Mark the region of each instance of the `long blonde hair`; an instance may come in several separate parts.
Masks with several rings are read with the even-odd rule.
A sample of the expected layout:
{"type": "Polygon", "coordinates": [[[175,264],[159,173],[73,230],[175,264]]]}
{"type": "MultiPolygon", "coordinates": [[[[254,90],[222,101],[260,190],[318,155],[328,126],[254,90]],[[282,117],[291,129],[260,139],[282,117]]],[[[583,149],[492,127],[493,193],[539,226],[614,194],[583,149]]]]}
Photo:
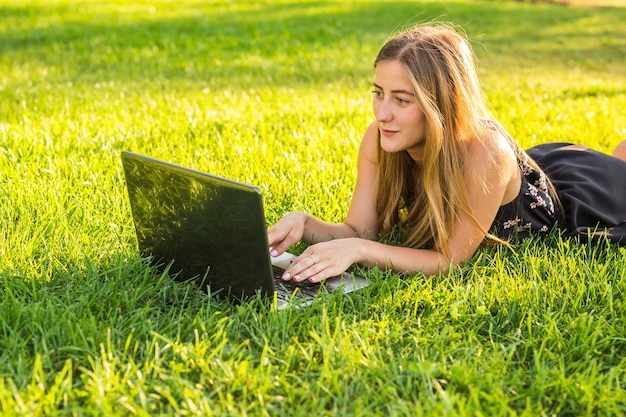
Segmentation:
{"type": "MultiPolygon", "coordinates": [[[[397,60],[404,66],[413,85],[418,103],[425,115],[426,125],[423,158],[420,164],[416,164],[406,152],[390,153],[385,151],[378,145],[377,205],[379,216],[379,229],[383,237],[388,237],[397,231],[397,225],[402,224],[404,245],[412,247],[435,248],[449,258],[449,240],[459,215],[466,214],[480,227],[469,203],[465,186],[470,142],[494,136],[486,131],[497,127],[497,131],[505,131],[490,114],[483,99],[474,61],[474,55],[467,38],[447,24],[431,24],[421,25],[405,31],[387,41],[379,52],[374,65],[384,61],[397,60]]],[[[524,153],[506,133],[513,149],[522,157],[524,153]]],[[[490,238],[499,239],[483,230],[490,238]]]]}

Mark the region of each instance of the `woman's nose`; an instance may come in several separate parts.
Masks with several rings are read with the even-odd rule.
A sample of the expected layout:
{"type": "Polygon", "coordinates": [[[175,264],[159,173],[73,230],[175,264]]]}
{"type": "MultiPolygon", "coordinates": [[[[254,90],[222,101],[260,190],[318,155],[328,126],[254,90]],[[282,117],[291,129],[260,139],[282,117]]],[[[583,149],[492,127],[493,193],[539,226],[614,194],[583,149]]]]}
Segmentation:
{"type": "Polygon", "coordinates": [[[392,119],[392,113],[390,109],[388,104],[384,101],[383,101],[377,105],[375,111],[375,116],[378,121],[388,121],[392,119]]]}

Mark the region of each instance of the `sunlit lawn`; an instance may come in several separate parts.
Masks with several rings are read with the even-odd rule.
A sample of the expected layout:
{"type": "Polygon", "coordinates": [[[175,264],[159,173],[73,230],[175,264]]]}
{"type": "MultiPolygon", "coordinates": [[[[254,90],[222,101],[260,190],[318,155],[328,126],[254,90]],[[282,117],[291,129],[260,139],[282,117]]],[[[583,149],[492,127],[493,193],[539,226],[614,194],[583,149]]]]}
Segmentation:
{"type": "Polygon", "coordinates": [[[440,276],[404,278],[377,270],[361,270],[374,282],[365,290],[348,296],[332,295],[303,310],[273,311],[258,300],[237,307],[156,273],[139,258],[119,157],[124,148],[256,185],[263,190],[268,225],[287,211],[305,209],[329,221],[343,219],[355,180],[357,146],[371,115],[372,60],[384,40],[399,28],[430,19],[449,20],[461,26],[473,41],[485,90],[494,113],[524,147],[548,141],[572,141],[608,151],[626,137],[626,8],[570,8],[552,4],[491,1],[191,1],[0,1],[0,410],[3,415],[486,415],[617,415],[626,413],[625,249],[607,246],[589,247],[555,238],[545,242],[528,242],[513,251],[482,249],[467,267],[440,276]]]}

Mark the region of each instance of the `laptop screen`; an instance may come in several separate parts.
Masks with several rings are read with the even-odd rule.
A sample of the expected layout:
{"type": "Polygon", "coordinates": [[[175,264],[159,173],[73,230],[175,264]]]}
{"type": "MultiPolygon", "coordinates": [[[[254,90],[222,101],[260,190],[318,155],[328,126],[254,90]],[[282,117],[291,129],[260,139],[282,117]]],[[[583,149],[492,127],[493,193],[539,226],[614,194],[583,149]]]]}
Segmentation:
{"type": "Polygon", "coordinates": [[[261,192],[257,188],[143,156],[123,151],[122,157],[130,202],[140,251],[146,257],[151,256],[153,263],[162,269],[171,264],[169,272],[175,279],[183,281],[195,279],[204,290],[208,285],[212,294],[223,290],[236,299],[253,295],[258,290],[269,295],[273,290],[273,284],[261,192]]]}

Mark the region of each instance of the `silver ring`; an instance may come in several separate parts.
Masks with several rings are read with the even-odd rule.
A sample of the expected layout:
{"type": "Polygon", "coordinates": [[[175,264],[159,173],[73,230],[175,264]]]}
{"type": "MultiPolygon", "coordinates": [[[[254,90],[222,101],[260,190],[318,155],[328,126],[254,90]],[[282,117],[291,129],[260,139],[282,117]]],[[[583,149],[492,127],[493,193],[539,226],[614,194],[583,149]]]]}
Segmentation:
{"type": "Polygon", "coordinates": [[[313,262],[313,264],[316,264],[316,262],[313,256],[314,255],[310,255],[307,257],[311,258],[311,259],[313,262]]]}

